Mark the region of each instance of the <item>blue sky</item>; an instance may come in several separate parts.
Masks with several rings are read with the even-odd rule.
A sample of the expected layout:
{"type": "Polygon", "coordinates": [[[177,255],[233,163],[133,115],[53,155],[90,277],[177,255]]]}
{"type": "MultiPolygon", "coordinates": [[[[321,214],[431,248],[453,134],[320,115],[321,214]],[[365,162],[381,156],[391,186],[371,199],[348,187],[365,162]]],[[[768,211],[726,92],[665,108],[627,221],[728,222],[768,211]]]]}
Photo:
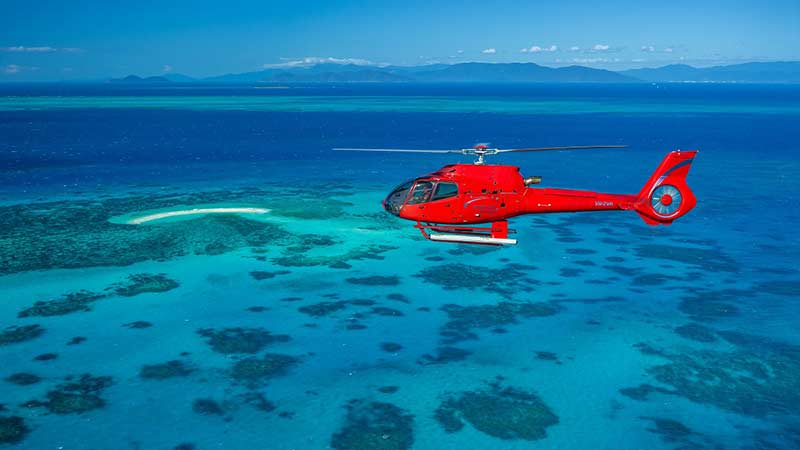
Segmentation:
{"type": "Polygon", "coordinates": [[[0,80],[100,79],[131,74],[157,75],[169,72],[200,76],[258,70],[266,66],[320,60],[411,65],[473,61],[502,62],[534,62],[553,66],[575,64],[614,69],[661,65],[681,62],[702,66],[750,61],[800,60],[800,0],[724,1],[547,1],[376,1],[217,1],[205,0],[162,2],[147,0],[124,2],[85,0],[79,2],[2,0],[0,19],[0,80]]]}

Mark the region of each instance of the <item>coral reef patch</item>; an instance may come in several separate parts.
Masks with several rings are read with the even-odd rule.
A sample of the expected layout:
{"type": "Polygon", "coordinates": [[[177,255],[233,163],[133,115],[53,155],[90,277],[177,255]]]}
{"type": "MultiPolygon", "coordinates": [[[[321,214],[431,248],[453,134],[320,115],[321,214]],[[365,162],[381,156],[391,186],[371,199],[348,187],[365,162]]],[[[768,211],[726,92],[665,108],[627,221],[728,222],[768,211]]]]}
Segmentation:
{"type": "Polygon", "coordinates": [[[270,332],[262,328],[250,328],[234,327],[236,328],[214,329],[201,329],[196,332],[206,338],[207,342],[215,352],[226,354],[245,353],[256,353],[271,344],[276,343],[288,342],[291,338],[287,335],[274,335],[270,332]]]}
{"type": "Polygon", "coordinates": [[[689,324],[682,325],[675,328],[675,333],[684,338],[698,342],[705,343],[715,342],[717,339],[714,331],[702,325],[695,323],[687,323],[689,324]]]}
{"type": "Polygon", "coordinates": [[[800,346],[773,341],[762,337],[731,331],[717,331],[717,337],[726,341],[734,347],[734,351],[702,350],[686,350],[674,353],[644,345],[638,346],[641,352],[665,358],[668,362],[650,367],[646,371],[658,382],[672,388],[670,392],[645,385],[620,391],[632,398],[645,399],[648,393],[655,391],[677,395],[698,403],[713,405],[732,412],[755,417],[764,417],[770,415],[796,415],[800,413],[800,346]]]}
{"type": "Polygon", "coordinates": [[[8,345],[18,343],[29,341],[41,336],[46,331],[40,325],[36,324],[20,326],[10,326],[4,329],[0,333],[0,346],[8,345]]]}
{"type": "Polygon", "coordinates": [[[466,359],[472,352],[464,349],[448,346],[438,347],[435,355],[425,354],[420,357],[418,361],[419,365],[428,365],[445,364],[451,362],[460,361],[466,359]]]}
{"type": "Polygon", "coordinates": [[[172,360],[167,362],[163,363],[142,366],[139,374],[142,379],[149,379],[162,380],[177,377],[186,377],[196,370],[195,369],[182,361],[178,360],[172,360]]]}
{"type": "Polygon", "coordinates": [[[451,344],[466,340],[478,338],[471,330],[478,329],[494,328],[502,325],[517,324],[522,319],[551,316],[557,314],[562,309],[557,303],[551,302],[544,303],[508,302],[503,301],[496,304],[486,305],[463,306],[456,304],[447,304],[439,308],[447,314],[449,319],[440,330],[440,335],[444,344],[451,344]]]}
{"type": "Polygon", "coordinates": [[[280,376],[286,375],[290,369],[301,362],[299,358],[289,355],[268,353],[259,358],[253,357],[243,359],[236,362],[232,367],[230,373],[232,379],[251,385],[255,385],[269,379],[280,376]]]}
{"type": "Polygon", "coordinates": [[[0,445],[7,444],[17,444],[23,441],[30,431],[23,418],[16,416],[0,416],[0,445]]]}
{"type": "Polygon", "coordinates": [[[131,275],[127,277],[127,281],[112,288],[115,294],[126,297],[130,297],[146,293],[160,293],[169,291],[179,287],[179,283],[176,281],[167,277],[166,274],[151,274],[142,273],[131,275]]]}
{"type": "MultiPolygon", "coordinates": [[[[291,236],[279,226],[265,221],[257,221],[235,215],[208,215],[186,220],[142,226],[134,226],[109,222],[109,218],[137,211],[168,208],[196,204],[236,202],[245,204],[258,202],[266,194],[266,190],[249,188],[187,193],[167,193],[114,198],[25,203],[0,207],[0,275],[37,270],[107,266],[125,266],[148,260],[163,261],[186,255],[214,255],[245,247],[260,246],[290,240],[291,236]]],[[[278,207],[272,214],[282,214],[278,207]]],[[[304,210],[307,204],[299,202],[304,210]]]]}
{"type": "Polygon", "coordinates": [[[497,383],[493,383],[487,388],[446,395],[444,399],[434,413],[434,417],[448,434],[461,430],[466,421],[479,431],[503,440],[513,440],[518,439],[532,441],[547,438],[547,428],[559,424],[559,418],[542,400],[538,395],[533,392],[511,387],[502,387],[497,383]]]}
{"type": "Polygon", "coordinates": [[[8,376],[4,380],[10,383],[22,386],[25,386],[35,384],[41,381],[41,377],[37,376],[37,375],[25,372],[19,372],[8,376]]]}
{"type": "Polygon", "coordinates": [[[396,276],[386,276],[372,275],[374,276],[359,277],[355,277],[347,278],[346,281],[352,284],[370,286],[395,286],[400,284],[400,279],[396,276]]]}
{"type": "Polygon", "coordinates": [[[507,298],[511,297],[539,283],[529,277],[529,272],[536,269],[535,267],[516,264],[510,264],[498,269],[494,269],[459,263],[452,263],[427,267],[421,270],[416,276],[428,283],[435,284],[447,290],[454,290],[461,289],[474,290],[478,289],[499,294],[507,298]]]}
{"type": "Polygon", "coordinates": [[[331,447],[337,450],[371,450],[375,449],[388,450],[406,450],[411,448],[414,442],[413,427],[414,417],[409,412],[391,403],[377,402],[359,399],[349,401],[346,407],[347,412],[343,426],[331,438],[331,447]]]}
{"type": "Polygon", "coordinates": [[[31,306],[19,312],[18,317],[22,318],[36,316],[46,317],[55,316],[60,316],[80,311],[91,311],[91,304],[105,297],[105,295],[83,290],[77,292],[69,293],[58,299],[46,301],[37,301],[31,306]]]}
{"type": "Polygon", "coordinates": [[[46,394],[47,401],[43,402],[35,401],[28,402],[28,406],[42,406],[52,413],[61,415],[68,414],[81,414],[92,410],[104,408],[106,402],[101,396],[102,392],[114,382],[110,376],[95,376],[88,374],[83,374],[76,381],[71,377],[67,377],[66,382],[57,386],[46,394]]]}
{"type": "Polygon", "coordinates": [[[214,400],[210,398],[201,398],[195,400],[192,405],[192,409],[196,414],[203,415],[224,415],[224,410],[221,404],[214,400]]]}

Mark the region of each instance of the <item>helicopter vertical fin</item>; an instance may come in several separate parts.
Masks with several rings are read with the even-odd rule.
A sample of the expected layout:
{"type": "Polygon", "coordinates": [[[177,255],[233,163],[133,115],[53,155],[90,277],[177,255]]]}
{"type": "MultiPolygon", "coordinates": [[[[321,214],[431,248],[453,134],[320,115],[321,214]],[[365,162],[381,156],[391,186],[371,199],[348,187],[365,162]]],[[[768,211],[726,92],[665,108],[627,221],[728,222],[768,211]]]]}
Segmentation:
{"type": "Polygon", "coordinates": [[[686,182],[686,178],[697,151],[678,151],[671,152],[666,156],[639,193],[634,207],[637,212],[648,225],[668,225],[691,210],[696,204],[696,199],[686,182]]]}

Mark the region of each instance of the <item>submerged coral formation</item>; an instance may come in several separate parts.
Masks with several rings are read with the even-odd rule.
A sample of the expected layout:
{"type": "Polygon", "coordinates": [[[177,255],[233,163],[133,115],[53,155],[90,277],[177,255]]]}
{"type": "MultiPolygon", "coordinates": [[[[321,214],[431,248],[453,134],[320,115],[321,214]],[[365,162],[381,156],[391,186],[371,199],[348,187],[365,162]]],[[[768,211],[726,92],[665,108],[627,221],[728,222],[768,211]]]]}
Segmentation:
{"type": "Polygon", "coordinates": [[[678,309],[692,318],[693,320],[706,322],[718,319],[734,317],[739,315],[739,308],[735,305],[743,299],[752,294],[752,292],[734,289],[711,290],[709,289],[694,289],[691,294],[684,296],[679,304],[678,309]]]}
{"type": "Polygon", "coordinates": [[[555,302],[541,303],[530,303],[501,302],[491,305],[484,305],[464,306],[456,304],[447,304],[439,308],[448,315],[449,319],[441,329],[442,343],[449,344],[471,339],[477,339],[477,335],[472,332],[473,329],[493,328],[501,325],[516,324],[520,319],[550,316],[558,313],[562,308],[555,302]]]}
{"type": "Polygon", "coordinates": [[[151,274],[142,273],[129,275],[126,282],[114,288],[114,293],[121,296],[130,297],[146,293],[157,293],[170,291],[179,287],[179,283],[176,281],[167,277],[166,274],[151,274]]]}
{"type": "Polygon", "coordinates": [[[395,286],[400,284],[400,279],[396,276],[386,276],[372,275],[374,276],[358,277],[352,277],[345,280],[349,283],[358,285],[375,286],[395,286]]]}
{"type": "Polygon", "coordinates": [[[357,399],[349,402],[347,406],[347,412],[343,426],[331,438],[331,447],[337,450],[406,450],[411,448],[414,441],[413,428],[414,416],[405,410],[390,403],[370,401],[361,399],[357,399]]]}
{"type": "Polygon", "coordinates": [[[33,316],[40,316],[45,317],[66,315],[74,312],[91,310],[91,304],[105,297],[105,295],[84,290],[76,292],[69,293],[58,299],[46,301],[37,301],[32,306],[22,310],[17,314],[21,318],[33,316]]]}
{"type": "Polygon", "coordinates": [[[5,381],[18,385],[23,386],[35,384],[41,381],[41,377],[37,376],[37,375],[25,372],[18,372],[20,373],[15,373],[5,378],[5,381]]]}
{"type": "Polygon", "coordinates": [[[17,444],[23,441],[30,431],[23,418],[16,416],[0,416],[0,445],[5,444],[17,444]]]}
{"type": "Polygon", "coordinates": [[[144,379],[151,379],[162,380],[177,377],[184,377],[190,375],[195,369],[182,361],[178,360],[173,360],[163,363],[142,366],[139,376],[144,379]]]}
{"type": "Polygon", "coordinates": [[[113,383],[112,378],[107,376],[96,376],[85,374],[80,376],[76,381],[67,376],[67,381],[57,386],[46,394],[47,401],[43,402],[34,401],[29,402],[29,406],[45,406],[51,413],[60,414],[78,414],[105,407],[105,401],[101,396],[102,392],[113,383]]]}
{"type": "Polygon", "coordinates": [[[345,253],[331,256],[324,255],[314,256],[303,254],[295,254],[291,253],[277,258],[273,258],[272,262],[278,265],[286,267],[302,267],[325,266],[333,268],[344,268],[350,261],[371,260],[380,260],[384,259],[383,253],[398,249],[398,247],[381,244],[368,244],[350,250],[345,253]]]}
{"type": "MultiPolygon", "coordinates": [[[[289,236],[280,226],[235,215],[208,215],[186,220],[148,225],[126,225],[110,222],[108,218],[137,211],[168,208],[180,205],[229,202],[254,203],[262,200],[265,191],[258,189],[234,189],[180,194],[156,194],[94,200],[75,200],[19,204],[0,207],[0,275],[36,270],[108,266],[125,266],[148,260],[166,260],[193,254],[218,254],[244,247],[259,246],[282,241],[289,236]]],[[[281,215],[284,211],[275,207],[270,214],[281,215]]],[[[308,203],[298,202],[304,209],[308,203]]]]}
{"type": "Polygon", "coordinates": [[[285,275],[291,273],[290,271],[282,270],[280,271],[276,271],[272,272],[268,271],[252,271],[249,273],[252,278],[259,281],[264,280],[275,278],[277,276],[281,275],[285,275]]]}
{"type": "Polygon", "coordinates": [[[776,342],[762,337],[729,331],[719,331],[715,334],[735,347],[733,351],[704,350],[686,350],[679,353],[673,353],[641,345],[640,351],[667,359],[666,363],[650,367],[646,371],[657,381],[672,388],[668,391],[643,385],[638,388],[628,388],[622,392],[633,398],[644,399],[649,392],[657,391],[681,396],[698,403],[709,404],[737,413],[757,417],[772,415],[800,415],[800,370],[800,346],[776,342]]]}
{"type": "Polygon", "coordinates": [[[475,429],[494,437],[506,440],[519,439],[532,441],[547,438],[547,428],[559,424],[559,418],[535,393],[512,387],[502,387],[494,382],[488,388],[447,395],[435,412],[434,417],[447,433],[452,433],[461,430],[465,421],[471,424],[475,429]]]}
{"type": "Polygon", "coordinates": [[[346,308],[349,302],[345,301],[326,301],[298,308],[299,312],[315,317],[322,317],[327,316],[335,312],[346,308]]]}
{"type": "Polygon", "coordinates": [[[689,324],[682,325],[675,328],[675,333],[684,338],[695,341],[705,343],[715,342],[717,339],[714,331],[702,325],[695,323],[687,323],[689,324]]]}
{"type": "Polygon", "coordinates": [[[289,369],[300,363],[300,359],[290,355],[272,353],[268,353],[259,358],[252,357],[243,359],[236,362],[231,369],[231,377],[235,380],[251,384],[255,384],[278,376],[282,376],[288,373],[289,369]]]}
{"type": "Polygon", "coordinates": [[[44,334],[45,330],[37,324],[31,324],[33,325],[17,326],[9,326],[0,332],[0,346],[1,346],[28,341],[36,338],[44,334]]]}
{"type": "Polygon", "coordinates": [[[58,354],[54,353],[45,353],[43,354],[38,355],[33,359],[36,361],[48,361],[53,360],[58,358],[58,354]]]}
{"type": "Polygon", "coordinates": [[[422,365],[426,365],[445,364],[451,362],[465,360],[472,352],[464,349],[448,346],[436,348],[436,355],[424,354],[419,358],[418,363],[422,365]]]}
{"type": "Polygon", "coordinates": [[[501,268],[496,269],[459,263],[452,263],[427,267],[421,270],[416,276],[429,283],[438,285],[447,290],[467,289],[472,290],[480,289],[489,292],[494,292],[508,298],[527,290],[538,283],[529,277],[529,272],[535,270],[535,267],[516,264],[509,264],[501,268]]]}
{"type": "Polygon", "coordinates": [[[739,269],[739,264],[736,260],[729,256],[720,247],[704,248],[666,245],[664,244],[650,244],[638,246],[635,249],[638,257],[660,259],[688,264],[711,272],[737,272],[739,269]]]}
{"type": "Polygon", "coordinates": [[[386,352],[391,353],[395,353],[403,349],[403,346],[400,344],[392,342],[382,342],[380,345],[381,349],[386,352]]]}
{"type": "Polygon", "coordinates": [[[212,399],[208,398],[201,398],[194,401],[192,405],[192,410],[196,413],[202,415],[220,415],[224,414],[224,410],[222,406],[216,401],[212,399]]]}
{"type": "Polygon", "coordinates": [[[678,441],[692,434],[693,432],[683,424],[677,421],[672,419],[652,417],[644,417],[644,419],[651,421],[655,427],[653,431],[661,435],[666,441],[671,442],[678,441]]]}
{"type": "Polygon", "coordinates": [[[250,328],[234,327],[236,328],[214,329],[201,329],[196,332],[206,338],[208,343],[215,352],[226,354],[241,353],[256,353],[271,344],[275,343],[288,342],[291,337],[282,334],[274,335],[270,332],[262,328],[250,328]]]}
{"type": "Polygon", "coordinates": [[[269,412],[274,411],[277,407],[274,403],[267,399],[265,395],[259,392],[247,391],[242,397],[243,401],[247,404],[262,412],[269,412]]]}

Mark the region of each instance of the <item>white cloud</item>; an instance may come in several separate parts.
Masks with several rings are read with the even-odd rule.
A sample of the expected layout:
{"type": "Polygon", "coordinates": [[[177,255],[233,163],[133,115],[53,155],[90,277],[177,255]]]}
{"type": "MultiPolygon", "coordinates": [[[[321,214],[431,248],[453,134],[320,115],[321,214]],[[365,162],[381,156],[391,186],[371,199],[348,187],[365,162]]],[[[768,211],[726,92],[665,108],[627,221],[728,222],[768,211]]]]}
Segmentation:
{"type": "Polygon", "coordinates": [[[673,49],[674,48],[668,47],[664,49],[664,52],[669,53],[671,53],[675,50],[673,49]]]}
{"type": "Polygon", "coordinates": [[[464,53],[464,50],[457,50],[457,52],[455,53],[459,54],[459,55],[464,53]]]}
{"type": "Polygon", "coordinates": [[[376,63],[365,59],[353,58],[316,57],[305,57],[305,58],[294,60],[285,59],[285,62],[273,64],[263,64],[262,68],[281,68],[304,67],[308,67],[320,64],[335,64],[346,65],[369,66],[386,66],[389,64],[381,63],[376,63]]]}
{"type": "Polygon", "coordinates": [[[496,54],[496,52],[497,52],[495,48],[488,48],[481,51],[482,54],[496,54]]]}
{"type": "Polygon", "coordinates": [[[85,51],[83,49],[77,48],[59,48],[48,46],[13,46],[9,47],[0,47],[0,52],[17,53],[52,53],[61,51],[62,52],[68,52],[72,53],[85,51]]]}
{"type": "Polygon", "coordinates": [[[171,72],[173,71],[173,67],[170,65],[164,65],[163,68],[163,72],[171,72]]]}
{"type": "Polygon", "coordinates": [[[52,47],[46,46],[31,47],[19,46],[13,46],[11,47],[4,47],[1,49],[3,52],[22,53],[45,53],[54,52],[58,50],[52,47]]]}
{"type": "Polygon", "coordinates": [[[646,52],[655,52],[655,47],[651,45],[641,46],[641,51],[646,52]]]}
{"type": "Polygon", "coordinates": [[[610,47],[609,45],[601,44],[595,44],[592,48],[593,51],[606,51],[610,49],[610,47]]]}
{"type": "Polygon", "coordinates": [[[550,52],[554,52],[558,50],[558,48],[556,45],[552,45],[549,47],[542,47],[535,45],[534,45],[529,48],[524,48],[519,51],[522,53],[535,53],[550,52]]]}
{"type": "Polygon", "coordinates": [[[575,52],[580,51],[580,47],[578,46],[572,46],[571,48],[570,46],[570,51],[575,52]]]}
{"type": "Polygon", "coordinates": [[[10,75],[14,75],[23,72],[37,71],[40,68],[33,66],[22,66],[15,64],[8,64],[0,70],[3,74],[10,75]]]}

